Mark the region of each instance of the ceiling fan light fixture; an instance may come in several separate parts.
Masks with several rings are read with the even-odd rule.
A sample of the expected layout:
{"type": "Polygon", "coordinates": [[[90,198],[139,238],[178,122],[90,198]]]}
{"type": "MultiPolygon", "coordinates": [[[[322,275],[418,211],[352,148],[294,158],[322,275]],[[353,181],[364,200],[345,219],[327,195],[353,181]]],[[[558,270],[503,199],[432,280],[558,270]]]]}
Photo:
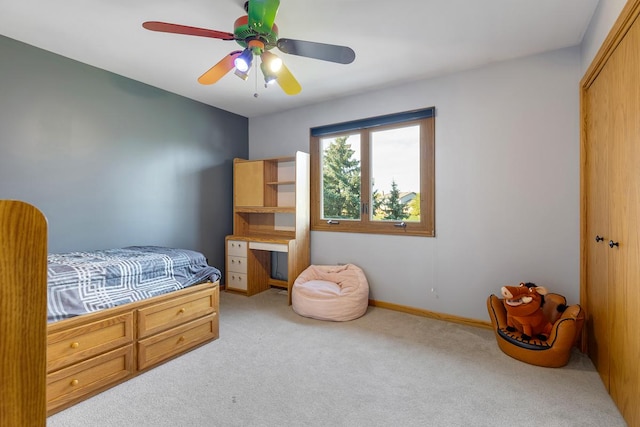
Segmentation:
{"type": "Polygon", "coordinates": [[[243,72],[236,68],[234,74],[240,78],[245,81],[248,79],[248,72],[243,72]]]}
{"type": "Polygon", "coordinates": [[[252,51],[248,47],[234,60],[234,64],[236,69],[242,73],[247,73],[250,68],[252,63],[253,55],[252,51]]]}
{"type": "Polygon", "coordinates": [[[275,73],[279,72],[282,67],[283,62],[280,58],[274,55],[273,56],[272,60],[269,61],[268,66],[270,70],[271,71],[275,73]]]}
{"type": "Polygon", "coordinates": [[[261,56],[261,62],[260,67],[265,79],[265,84],[270,84],[276,81],[278,77],[278,73],[281,69],[283,64],[282,60],[276,55],[268,51],[264,51],[261,56]]]}
{"type": "Polygon", "coordinates": [[[282,67],[283,63],[281,59],[276,55],[270,52],[266,51],[261,54],[262,64],[265,64],[269,71],[274,73],[278,73],[282,67]]]}
{"type": "Polygon", "coordinates": [[[271,84],[276,81],[277,77],[278,77],[277,74],[271,71],[266,63],[264,61],[260,63],[260,68],[263,74],[265,82],[265,85],[271,84]]]}

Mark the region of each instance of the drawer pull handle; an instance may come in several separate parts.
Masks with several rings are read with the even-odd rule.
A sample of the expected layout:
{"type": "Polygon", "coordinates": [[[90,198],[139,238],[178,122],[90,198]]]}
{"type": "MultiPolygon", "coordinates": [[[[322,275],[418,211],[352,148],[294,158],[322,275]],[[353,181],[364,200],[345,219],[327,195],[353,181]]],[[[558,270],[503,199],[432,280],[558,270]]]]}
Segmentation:
{"type": "Polygon", "coordinates": [[[70,383],[71,386],[77,386],[79,383],[80,382],[76,379],[73,379],[70,383]]]}
{"type": "Polygon", "coordinates": [[[179,311],[180,315],[181,314],[185,313],[186,309],[185,308],[181,308],[179,311]]]}
{"type": "Polygon", "coordinates": [[[185,337],[184,336],[180,336],[180,338],[178,340],[179,343],[181,343],[185,341],[185,337]]]}
{"type": "Polygon", "coordinates": [[[74,342],[70,344],[70,348],[75,349],[79,347],[79,343],[78,342],[74,342]]]}

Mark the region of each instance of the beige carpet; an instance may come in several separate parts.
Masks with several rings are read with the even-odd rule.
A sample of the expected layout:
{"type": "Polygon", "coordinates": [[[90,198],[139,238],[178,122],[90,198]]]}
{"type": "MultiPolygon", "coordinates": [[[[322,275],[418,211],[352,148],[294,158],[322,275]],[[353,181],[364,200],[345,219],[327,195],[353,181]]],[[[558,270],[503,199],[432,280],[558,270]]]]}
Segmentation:
{"type": "Polygon", "coordinates": [[[512,359],[499,350],[491,331],[370,307],[363,318],[343,323],[326,322],[300,317],[287,304],[287,297],[281,291],[271,290],[249,298],[221,292],[220,339],[49,418],[49,427],[100,426],[464,426],[625,426],[624,422],[587,357],[576,350],[566,367],[557,369],[536,367],[512,359]]]}

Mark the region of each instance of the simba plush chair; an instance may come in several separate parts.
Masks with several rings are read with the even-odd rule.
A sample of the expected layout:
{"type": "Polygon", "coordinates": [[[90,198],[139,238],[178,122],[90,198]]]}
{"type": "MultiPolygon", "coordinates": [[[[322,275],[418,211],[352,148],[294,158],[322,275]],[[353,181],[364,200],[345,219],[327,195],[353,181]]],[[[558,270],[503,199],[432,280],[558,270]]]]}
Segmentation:
{"type": "Polygon", "coordinates": [[[580,334],[584,320],[584,314],[580,306],[576,304],[567,307],[565,311],[561,313],[557,310],[559,305],[566,305],[566,299],[561,295],[550,293],[545,295],[545,303],[542,308],[545,316],[554,326],[547,340],[541,340],[534,337],[529,340],[524,340],[519,332],[511,332],[507,330],[507,315],[502,298],[492,294],[487,300],[487,306],[498,345],[503,352],[516,359],[530,364],[547,367],[562,367],[568,363],[572,348],[576,343],[580,334]]]}
{"type": "Polygon", "coordinates": [[[362,316],[366,312],[368,305],[369,286],[364,272],[358,267],[352,264],[344,265],[311,265],[301,273],[295,281],[292,288],[292,308],[299,315],[321,320],[342,321],[352,320],[362,316]]]}

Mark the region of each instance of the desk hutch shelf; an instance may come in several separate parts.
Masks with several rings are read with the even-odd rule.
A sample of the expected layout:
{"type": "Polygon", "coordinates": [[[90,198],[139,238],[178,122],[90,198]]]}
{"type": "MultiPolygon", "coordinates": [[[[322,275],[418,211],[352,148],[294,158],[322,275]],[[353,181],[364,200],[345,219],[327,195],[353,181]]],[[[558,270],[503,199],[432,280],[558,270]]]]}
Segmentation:
{"type": "Polygon", "coordinates": [[[254,160],[234,159],[234,175],[233,234],[226,237],[226,289],[243,293],[249,296],[268,289],[272,286],[286,288],[289,293],[289,304],[291,300],[291,287],[296,278],[310,263],[309,231],[310,227],[310,200],[309,153],[298,152],[293,156],[254,160]],[[280,252],[287,253],[287,280],[271,278],[271,252],[280,252]]]}

